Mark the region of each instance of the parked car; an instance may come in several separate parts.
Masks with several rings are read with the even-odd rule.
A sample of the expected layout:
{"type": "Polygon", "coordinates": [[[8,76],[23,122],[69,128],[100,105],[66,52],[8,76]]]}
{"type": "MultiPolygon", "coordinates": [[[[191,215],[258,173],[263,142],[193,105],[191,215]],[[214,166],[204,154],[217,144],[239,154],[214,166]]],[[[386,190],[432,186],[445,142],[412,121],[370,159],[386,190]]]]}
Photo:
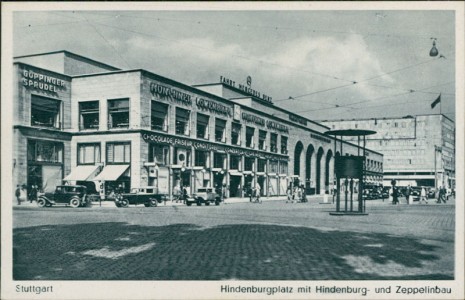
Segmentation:
{"type": "Polygon", "coordinates": [[[141,187],[137,188],[132,188],[130,193],[125,193],[117,194],[114,201],[117,207],[127,207],[131,204],[135,205],[142,204],[146,207],[156,207],[160,203],[167,200],[168,196],[165,194],[157,193],[157,189],[153,187],[141,187]]]}
{"type": "Polygon", "coordinates": [[[63,204],[68,205],[75,208],[78,207],[91,206],[92,201],[87,198],[87,190],[85,186],[77,185],[60,185],[62,186],[57,186],[54,192],[49,192],[38,195],[37,203],[39,207],[49,207],[53,205],[59,204],[63,204]]]}
{"type": "Polygon", "coordinates": [[[198,207],[199,206],[203,203],[207,206],[214,202],[215,205],[219,205],[221,201],[221,196],[212,188],[199,188],[195,194],[191,197],[187,197],[186,202],[186,206],[190,206],[194,203],[196,203],[198,207]]]}

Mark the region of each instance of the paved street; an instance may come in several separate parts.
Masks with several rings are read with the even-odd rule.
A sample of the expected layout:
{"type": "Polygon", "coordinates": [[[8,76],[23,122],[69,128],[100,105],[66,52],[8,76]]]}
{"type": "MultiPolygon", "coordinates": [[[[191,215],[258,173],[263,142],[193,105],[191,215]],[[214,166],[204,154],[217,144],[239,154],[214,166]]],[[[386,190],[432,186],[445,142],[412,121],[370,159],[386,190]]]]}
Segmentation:
{"type": "Polygon", "coordinates": [[[250,280],[371,280],[453,279],[454,271],[454,246],[455,210],[454,199],[445,204],[420,204],[394,206],[380,200],[367,201],[368,216],[330,216],[329,212],[335,209],[333,204],[320,204],[322,199],[314,198],[308,203],[287,203],[283,200],[268,201],[258,204],[240,201],[230,201],[225,205],[205,207],[174,205],[146,208],[142,206],[119,209],[108,203],[100,207],[74,209],[67,207],[40,208],[29,205],[14,206],[14,279],[21,280],[216,280],[227,279],[250,280]]]}

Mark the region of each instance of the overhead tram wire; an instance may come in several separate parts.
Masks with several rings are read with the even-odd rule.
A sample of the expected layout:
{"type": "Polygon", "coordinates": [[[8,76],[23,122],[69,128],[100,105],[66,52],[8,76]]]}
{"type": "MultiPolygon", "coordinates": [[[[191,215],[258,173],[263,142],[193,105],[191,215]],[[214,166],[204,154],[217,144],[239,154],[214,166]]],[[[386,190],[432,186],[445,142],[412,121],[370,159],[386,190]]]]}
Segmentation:
{"type": "MultiPolygon", "coordinates": [[[[399,69],[400,70],[394,70],[387,73],[384,73],[371,78],[360,81],[351,80],[340,78],[339,77],[326,74],[311,72],[307,70],[300,69],[281,65],[273,62],[263,61],[265,60],[259,60],[244,56],[240,55],[231,55],[238,58],[269,64],[284,68],[298,71],[311,74],[313,75],[320,76],[342,81],[351,82],[351,84],[342,85],[327,89],[308,93],[306,94],[275,100],[272,102],[279,102],[292,99],[300,98],[320,93],[352,86],[359,83],[370,85],[371,84],[364,83],[367,81],[403,70],[434,61],[435,59],[426,61],[399,69]]],[[[94,22],[99,25],[137,34],[149,36],[169,41],[173,41],[179,43],[183,43],[175,39],[164,38],[153,34],[143,33],[142,32],[128,29],[124,29],[120,27],[94,22]]],[[[216,52],[217,51],[208,48],[202,47],[195,45],[189,45],[194,47],[212,52],[216,52]]]]}

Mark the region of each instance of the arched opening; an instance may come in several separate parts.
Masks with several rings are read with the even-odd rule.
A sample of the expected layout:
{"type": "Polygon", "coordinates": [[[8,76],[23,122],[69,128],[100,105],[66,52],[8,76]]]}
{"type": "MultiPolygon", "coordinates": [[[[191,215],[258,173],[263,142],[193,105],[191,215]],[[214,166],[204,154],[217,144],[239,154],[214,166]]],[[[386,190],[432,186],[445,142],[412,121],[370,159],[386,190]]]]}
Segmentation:
{"type": "Polygon", "coordinates": [[[305,183],[306,193],[309,194],[313,194],[315,193],[314,189],[311,188],[312,173],[311,170],[311,162],[314,151],[314,147],[311,145],[309,145],[306,152],[306,160],[305,167],[306,165],[305,178],[305,183]]]}
{"type": "Polygon", "coordinates": [[[321,160],[324,153],[324,150],[320,147],[318,150],[316,160],[316,193],[317,195],[320,194],[321,190],[321,160]]]}
{"type": "Polygon", "coordinates": [[[326,157],[325,172],[325,193],[328,194],[329,194],[330,179],[332,169],[331,166],[331,162],[333,155],[332,151],[330,149],[327,153],[326,157]]]}
{"type": "Polygon", "coordinates": [[[300,177],[300,170],[301,156],[303,149],[303,144],[299,141],[296,145],[294,155],[294,175],[296,175],[300,177]]]}

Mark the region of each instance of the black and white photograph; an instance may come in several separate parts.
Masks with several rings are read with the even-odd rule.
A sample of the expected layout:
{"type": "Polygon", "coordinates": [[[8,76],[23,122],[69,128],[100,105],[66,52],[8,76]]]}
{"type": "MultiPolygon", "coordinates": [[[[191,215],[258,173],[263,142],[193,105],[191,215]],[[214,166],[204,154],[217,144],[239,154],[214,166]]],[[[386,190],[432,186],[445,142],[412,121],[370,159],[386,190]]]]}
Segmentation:
{"type": "Polygon", "coordinates": [[[2,3],[2,88],[1,183],[2,253],[1,299],[464,299],[464,2],[375,2],[99,2],[2,3]]]}

